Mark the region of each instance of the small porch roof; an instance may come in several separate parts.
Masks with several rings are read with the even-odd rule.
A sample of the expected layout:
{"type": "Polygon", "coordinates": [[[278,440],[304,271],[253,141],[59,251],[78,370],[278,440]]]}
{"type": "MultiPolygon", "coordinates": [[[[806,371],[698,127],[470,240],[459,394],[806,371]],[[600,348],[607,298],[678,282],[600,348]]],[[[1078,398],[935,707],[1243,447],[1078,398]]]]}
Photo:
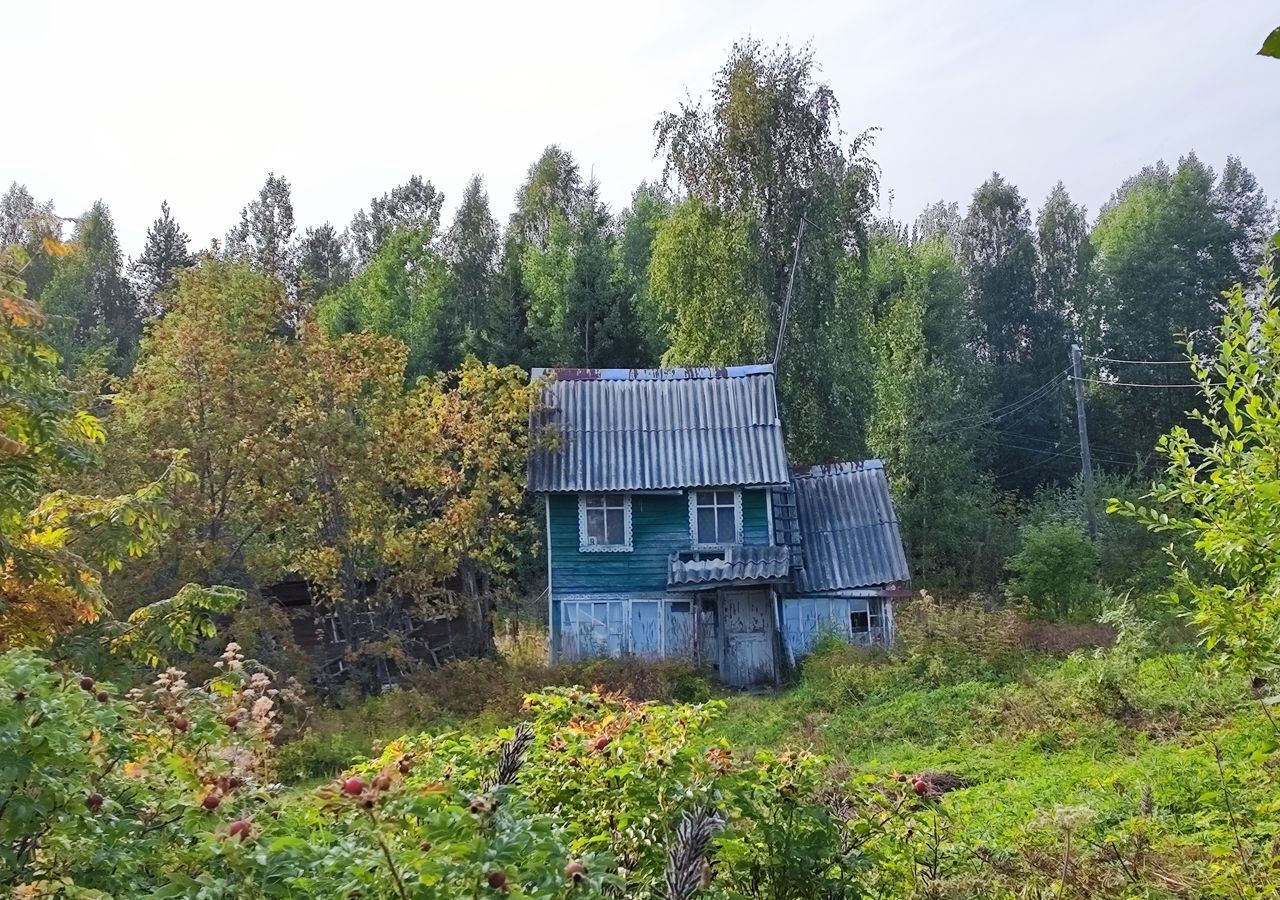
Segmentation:
{"type": "Polygon", "coordinates": [[[722,553],[678,553],[670,555],[668,570],[668,588],[705,589],[727,586],[763,584],[786,581],[790,575],[790,550],[784,546],[746,546],[735,545],[727,547],[722,553]]]}

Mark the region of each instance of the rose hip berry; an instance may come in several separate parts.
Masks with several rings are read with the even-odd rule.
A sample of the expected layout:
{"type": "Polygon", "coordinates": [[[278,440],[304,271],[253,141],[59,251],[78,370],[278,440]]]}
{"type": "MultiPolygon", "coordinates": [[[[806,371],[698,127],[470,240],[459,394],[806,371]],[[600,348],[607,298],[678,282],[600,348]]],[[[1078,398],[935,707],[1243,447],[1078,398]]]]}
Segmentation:
{"type": "Polygon", "coordinates": [[[505,887],[507,882],[507,875],[502,869],[495,869],[488,872],[486,878],[489,887],[495,889],[501,889],[505,887]]]}
{"type": "Polygon", "coordinates": [[[233,837],[239,837],[242,841],[250,837],[251,833],[250,823],[242,819],[234,821],[229,825],[228,830],[229,835],[233,837]]]}
{"type": "Polygon", "coordinates": [[[225,717],[224,722],[228,728],[233,730],[237,728],[239,721],[238,717],[233,714],[225,717]]]}
{"type": "Polygon", "coordinates": [[[384,791],[390,788],[391,784],[391,777],[383,772],[374,778],[372,784],[374,788],[380,791],[384,791]]]}
{"type": "Polygon", "coordinates": [[[606,735],[602,735],[595,740],[592,744],[592,748],[596,751],[602,751],[611,743],[611,739],[606,735]]]}
{"type": "Polygon", "coordinates": [[[923,780],[918,779],[913,782],[913,787],[916,793],[920,795],[928,794],[929,789],[929,785],[923,780]]]}
{"type": "Polygon", "coordinates": [[[363,792],[365,788],[365,782],[359,777],[354,776],[345,780],[342,786],[344,791],[348,794],[353,795],[357,795],[363,792]]]}
{"type": "Polygon", "coordinates": [[[85,676],[80,679],[79,686],[86,691],[93,691],[96,683],[92,677],[85,676]]]}
{"type": "Polygon", "coordinates": [[[216,793],[208,793],[201,802],[204,809],[211,812],[217,809],[221,802],[221,797],[216,793]]]}
{"type": "Polygon", "coordinates": [[[104,799],[100,793],[92,792],[86,796],[86,804],[89,810],[95,813],[99,811],[103,805],[104,799]]]}
{"type": "Polygon", "coordinates": [[[575,860],[568,863],[564,870],[566,879],[573,884],[579,884],[587,878],[587,871],[584,865],[580,862],[575,860]]]}
{"type": "Polygon", "coordinates": [[[173,728],[180,732],[186,732],[189,727],[189,721],[184,717],[180,716],[173,720],[173,728]]]}

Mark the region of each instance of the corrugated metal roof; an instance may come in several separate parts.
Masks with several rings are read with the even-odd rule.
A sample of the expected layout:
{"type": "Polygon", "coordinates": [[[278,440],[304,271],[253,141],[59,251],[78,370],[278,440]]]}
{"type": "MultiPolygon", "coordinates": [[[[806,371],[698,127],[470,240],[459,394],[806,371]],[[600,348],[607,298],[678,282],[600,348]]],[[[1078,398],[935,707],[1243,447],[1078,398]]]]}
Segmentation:
{"type": "Polygon", "coordinates": [[[790,570],[789,548],[781,546],[735,546],[725,548],[723,558],[682,559],[678,553],[669,558],[668,583],[671,587],[684,587],[701,585],[714,586],[729,584],[760,583],[787,580],[790,570]]]}
{"type": "Polygon", "coordinates": [[[534,446],[529,463],[529,489],[534,492],[659,490],[706,486],[776,485],[786,483],[788,475],[772,365],[705,369],[534,369],[531,377],[546,380],[532,421],[534,446]],[[536,449],[550,430],[552,448],[536,449]]]}
{"type": "Polygon", "coordinates": [[[859,463],[844,463],[796,470],[793,474],[803,545],[804,566],[796,574],[796,586],[799,592],[840,590],[909,581],[910,575],[883,464],[878,459],[859,463]]]}

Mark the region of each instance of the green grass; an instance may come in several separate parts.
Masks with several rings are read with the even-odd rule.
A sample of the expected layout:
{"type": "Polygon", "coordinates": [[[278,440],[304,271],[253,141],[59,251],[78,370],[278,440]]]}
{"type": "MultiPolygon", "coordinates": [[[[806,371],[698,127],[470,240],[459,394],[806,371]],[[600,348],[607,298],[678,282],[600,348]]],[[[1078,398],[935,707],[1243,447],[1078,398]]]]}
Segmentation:
{"type": "MultiPolygon", "coordinates": [[[[713,726],[717,735],[738,749],[811,749],[830,761],[833,782],[860,774],[947,772],[966,782],[938,802],[936,864],[944,872],[927,896],[1059,896],[1063,852],[1072,855],[1071,896],[1157,897],[1200,896],[1265,897],[1280,880],[1280,765],[1276,733],[1243,678],[1223,674],[1192,649],[1152,652],[1146,658],[1120,651],[1080,651],[1062,660],[1023,651],[1014,644],[942,635],[905,645],[894,657],[829,646],[808,661],[791,687],[769,695],[723,694],[727,708],[713,726]]],[[[524,672],[470,672],[466,704],[408,695],[372,701],[357,714],[344,710],[294,762],[309,775],[341,766],[341,753],[366,751],[342,731],[342,721],[355,725],[354,737],[367,742],[371,735],[456,729],[489,733],[520,715],[513,698],[524,672]],[[483,683],[502,684],[498,696],[483,697],[483,683]],[[308,751],[321,760],[308,769],[308,751]]],[[[628,668],[625,681],[658,686],[650,695],[661,700],[676,692],[707,687],[696,675],[668,670],[658,680],[628,668]]],[[[537,677],[565,679],[540,668],[537,677]]]]}

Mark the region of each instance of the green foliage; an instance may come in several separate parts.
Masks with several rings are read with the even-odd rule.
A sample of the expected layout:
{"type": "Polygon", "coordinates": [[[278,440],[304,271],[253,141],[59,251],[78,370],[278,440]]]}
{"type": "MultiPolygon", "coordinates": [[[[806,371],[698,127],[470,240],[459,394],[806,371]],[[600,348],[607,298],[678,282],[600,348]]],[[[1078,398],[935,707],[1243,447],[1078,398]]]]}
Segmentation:
{"type": "Polygon", "coordinates": [[[427,228],[394,231],[384,238],[370,261],[348,284],[321,300],[316,309],[317,321],[334,336],[364,331],[396,338],[410,349],[406,376],[411,379],[439,371],[453,348],[442,345],[442,318],[449,279],[446,263],[432,246],[433,231],[427,228]]]}
{"type": "Polygon", "coordinates": [[[274,686],[264,674],[252,671],[232,645],[224,656],[224,673],[205,686],[190,687],[181,671],[170,669],[147,687],[121,696],[115,686],[53,669],[47,661],[25,650],[0,654],[0,849],[0,881],[30,896],[144,896],[161,889],[189,897],[195,889],[209,891],[203,896],[236,896],[235,881],[227,876],[223,858],[233,851],[227,824],[264,810],[274,776],[269,743],[279,731],[285,707],[297,696],[294,687],[274,686]]]}
{"type": "Polygon", "coordinates": [[[1013,535],[992,480],[977,466],[975,427],[981,428],[979,377],[966,345],[971,328],[966,310],[964,280],[948,246],[939,237],[910,246],[888,233],[873,238],[864,269],[847,272],[843,289],[856,296],[860,307],[857,334],[862,352],[855,354],[865,387],[856,404],[863,416],[867,451],[886,462],[905,544],[911,555],[912,572],[928,572],[930,585],[995,585],[1013,535]],[[959,426],[938,425],[959,420],[959,426]]]}
{"type": "Polygon", "coordinates": [[[1226,315],[1205,355],[1199,358],[1195,344],[1188,344],[1192,375],[1199,384],[1205,409],[1192,412],[1192,419],[1203,428],[1204,439],[1180,424],[1162,438],[1158,448],[1167,461],[1164,476],[1150,495],[1160,506],[1149,507],[1115,499],[1111,511],[1138,518],[1154,531],[1179,536],[1191,543],[1194,554],[1173,549],[1175,568],[1175,601],[1181,604],[1207,647],[1220,652],[1230,663],[1251,674],[1266,675],[1280,667],[1280,553],[1274,541],[1280,532],[1280,323],[1280,299],[1274,274],[1263,268],[1264,290],[1248,298],[1240,284],[1225,295],[1226,315]]]}
{"type": "Polygon", "coordinates": [[[1023,529],[1021,550],[1009,559],[1007,565],[1012,576],[1007,586],[1009,591],[1017,597],[1026,599],[1038,616],[1054,620],[1076,620],[1092,618],[1098,612],[1100,591],[1097,582],[1098,559],[1096,550],[1090,538],[1075,523],[1047,523],[1023,529]]]}
{"type": "Polygon", "coordinates": [[[761,294],[751,281],[752,256],[750,228],[745,221],[716,211],[695,198],[678,204],[656,230],[650,267],[650,293],[666,327],[668,347],[663,357],[663,365],[727,365],[765,358],[765,326],[761,294]]]}
{"type": "MultiPolygon", "coordinates": [[[[119,496],[83,495],[52,487],[91,468],[105,435],[98,419],[78,406],[74,393],[58,371],[58,356],[48,342],[45,315],[26,299],[23,275],[30,259],[20,246],[0,249],[0,457],[0,647],[42,645],[75,626],[98,618],[108,606],[101,585],[103,573],[117,570],[126,558],[140,556],[154,549],[173,524],[167,493],[185,472],[180,465],[170,465],[150,484],[119,496]]],[[[50,238],[46,251],[65,256],[69,250],[50,238]]]]}
{"type": "MultiPolygon", "coordinates": [[[[1264,239],[1274,225],[1274,216],[1254,176],[1235,159],[1230,157],[1220,176],[1191,154],[1171,170],[1162,163],[1147,167],[1127,181],[1100,213],[1091,238],[1098,251],[1096,270],[1099,309],[1096,326],[1104,336],[1096,346],[1100,355],[1121,359],[1170,361],[1177,358],[1179,345],[1187,334],[1210,332],[1221,320],[1220,294],[1237,282],[1243,283],[1259,263],[1264,239]]],[[[1174,389],[1162,391],[1097,387],[1091,422],[1102,429],[1103,441],[1145,453],[1161,435],[1184,421],[1184,411],[1198,400],[1195,391],[1174,389]]],[[[1126,367],[1118,380],[1146,383],[1186,383],[1185,371],[1176,366],[1126,367]]]]}
{"type": "Polygon", "coordinates": [[[1280,58],[1280,28],[1276,28],[1267,36],[1258,52],[1258,55],[1280,58]]]}
{"type": "Polygon", "coordinates": [[[142,329],[142,308],[122,270],[123,259],[112,216],[104,203],[98,201],[78,220],[73,239],[77,252],[60,258],[52,278],[40,295],[40,306],[50,317],[52,342],[69,368],[74,369],[83,360],[101,352],[113,373],[122,374],[131,367],[142,329]]]}

